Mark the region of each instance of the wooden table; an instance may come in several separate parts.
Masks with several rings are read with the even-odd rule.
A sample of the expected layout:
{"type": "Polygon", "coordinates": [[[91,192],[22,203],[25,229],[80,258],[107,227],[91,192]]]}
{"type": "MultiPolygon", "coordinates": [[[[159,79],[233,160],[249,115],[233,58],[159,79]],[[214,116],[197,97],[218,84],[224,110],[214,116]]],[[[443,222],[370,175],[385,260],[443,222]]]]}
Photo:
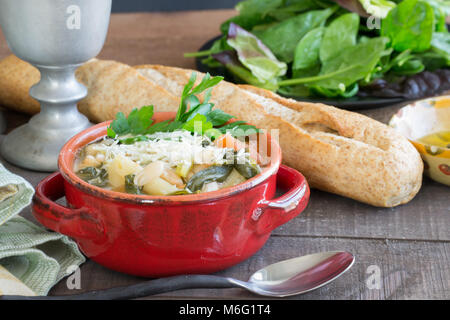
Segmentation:
{"type": "MultiPolygon", "coordinates": [[[[332,283],[318,290],[290,299],[450,299],[450,189],[426,178],[419,194],[408,204],[392,209],[375,208],[338,196],[316,190],[312,191],[310,203],[304,213],[283,226],[275,230],[266,245],[253,257],[238,265],[217,274],[245,280],[256,270],[277,261],[314,252],[333,250],[348,250],[356,256],[356,262],[350,271],[332,283]],[[377,289],[367,282],[377,275],[373,271],[380,270],[381,287],[377,289]]],[[[194,60],[183,58],[183,52],[196,51],[205,41],[218,34],[219,24],[235,13],[231,10],[218,10],[175,13],[118,14],[112,16],[110,31],[101,58],[118,60],[132,65],[137,64],[151,63],[194,68],[194,60]]],[[[144,279],[111,271],[89,260],[81,268],[81,290],[68,290],[64,279],[51,290],[52,295],[67,294],[136,283],[144,279]]],[[[153,297],[158,299],[187,298],[239,298],[261,299],[240,289],[212,290],[196,289],[174,292],[153,297]]],[[[383,122],[387,121],[400,106],[394,106],[361,112],[383,122]]],[[[29,180],[34,186],[47,174],[28,171],[6,164],[7,168],[29,180]]],[[[8,125],[10,129],[27,120],[27,117],[7,112],[8,125]]],[[[2,37],[0,43],[0,59],[10,53],[2,37]]],[[[29,208],[21,214],[34,221],[29,208]]]]}

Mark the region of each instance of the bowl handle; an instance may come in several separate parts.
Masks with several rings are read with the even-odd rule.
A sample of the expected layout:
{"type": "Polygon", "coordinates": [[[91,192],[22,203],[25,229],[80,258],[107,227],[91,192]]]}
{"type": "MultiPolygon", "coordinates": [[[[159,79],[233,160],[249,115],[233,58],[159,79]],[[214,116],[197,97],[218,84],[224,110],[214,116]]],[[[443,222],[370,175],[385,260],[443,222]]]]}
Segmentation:
{"type": "Polygon", "coordinates": [[[76,239],[78,238],[89,239],[97,239],[104,233],[104,229],[101,223],[86,208],[74,209],[69,208],[56,203],[55,201],[65,195],[64,188],[64,180],[61,173],[57,172],[47,177],[38,184],[33,199],[32,210],[35,217],[38,221],[46,227],[52,230],[76,239]]]}
{"type": "Polygon", "coordinates": [[[280,187],[288,192],[275,199],[261,201],[259,206],[253,211],[252,219],[257,221],[257,232],[260,234],[266,234],[298,215],[304,210],[308,202],[310,194],[310,190],[307,182],[303,175],[296,170],[281,164],[277,174],[277,187],[280,187]]]}

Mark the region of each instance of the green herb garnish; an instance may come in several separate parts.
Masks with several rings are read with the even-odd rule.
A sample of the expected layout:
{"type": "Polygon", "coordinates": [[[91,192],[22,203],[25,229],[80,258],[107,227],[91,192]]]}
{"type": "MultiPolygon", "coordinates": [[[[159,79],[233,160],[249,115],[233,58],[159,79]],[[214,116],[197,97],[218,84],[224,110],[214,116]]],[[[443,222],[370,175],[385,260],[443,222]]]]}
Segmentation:
{"type": "Polygon", "coordinates": [[[211,77],[208,72],[199,84],[195,86],[197,75],[194,71],[183,90],[178,111],[174,120],[169,122],[169,120],[153,124],[154,106],[145,106],[138,109],[135,107],[127,117],[121,112],[117,113],[116,118],[107,129],[107,137],[114,138],[127,135],[133,135],[119,140],[120,143],[127,144],[132,144],[139,141],[146,141],[150,139],[145,135],[152,134],[156,132],[171,132],[182,129],[199,134],[210,133],[206,135],[214,140],[221,133],[223,134],[227,132],[236,137],[243,136],[255,133],[260,131],[256,127],[246,124],[245,121],[236,121],[229,124],[225,125],[228,121],[234,117],[219,109],[213,109],[214,104],[210,103],[211,91],[213,87],[223,80],[223,77],[211,77]],[[198,96],[205,91],[203,102],[201,102],[198,96]]]}
{"type": "Polygon", "coordinates": [[[116,118],[107,129],[107,133],[109,137],[114,138],[118,136],[129,134],[139,135],[140,134],[146,134],[148,130],[153,122],[152,118],[153,114],[153,106],[145,106],[139,109],[136,108],[131,111],[127,118],[121,111],[116,114],[116,118]]]}

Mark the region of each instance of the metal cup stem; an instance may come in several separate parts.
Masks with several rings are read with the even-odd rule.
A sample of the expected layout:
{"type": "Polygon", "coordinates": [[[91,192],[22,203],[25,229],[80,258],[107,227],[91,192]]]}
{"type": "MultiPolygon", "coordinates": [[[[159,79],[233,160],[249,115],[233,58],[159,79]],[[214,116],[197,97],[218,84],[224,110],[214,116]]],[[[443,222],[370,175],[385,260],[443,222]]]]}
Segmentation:
{"type": "Polygon", "coordinates": [[[57,167],[57,160],[60,149],[69,138],[90,126],[88,119],[77,110],[77,102],[87,95],[87,89],[75,79],[74,73],[77,66],[53,67],[37,66],[41,73],[41,81],[30,89],[30,95],[41,103],[41,112],[31,118],[28,123],[14,130],[6,136],[0,148],[2,156],[8,161],[24,168],[41,171],[55,171],[57,167]]]}

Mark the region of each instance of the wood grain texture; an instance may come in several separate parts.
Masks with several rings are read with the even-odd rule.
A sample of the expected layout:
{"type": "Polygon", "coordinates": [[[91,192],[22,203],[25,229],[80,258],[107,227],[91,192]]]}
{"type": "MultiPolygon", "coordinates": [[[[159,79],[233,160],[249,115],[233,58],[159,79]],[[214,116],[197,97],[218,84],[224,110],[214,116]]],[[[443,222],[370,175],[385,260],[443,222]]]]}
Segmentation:
{"type": "MultiPolygon", "coordinates": [[[[278,261],[319,251],[338,250],[347,250],[356,254],[356,261],[354,266],[346,273],[332,283],[315,291],[287,299],[369,299],[373,300],[396,299],[444,299],[450,296],[450,266],[446,261],[450,253],[450,243],[379,240],[302,237],[286,237],[272,236],[264,248],[250,259],[217,274],[223,276],[232,277],[246,281],[254,272],[267,265],[278,261]],[[381,283],[380,289],[369,289],[366,283],[371,274],[366,272],[370,266],[379,266],[381,283]]],[[[137,283],[143,280],[106,269],[89,260],[81,269],[81,290],[67,290],[65,280],[61,281],[51,292],[52,295],[71,294],[102,288],[106,288],[137,283]]],[[[240,289],[191,289],[158,295],[150,298],[166,299],[171,298],[218,299],[262,299],[257,296],[240,289]]]]}
{"type": "MultiPolygon", "coordinates": [[[[189,68],[195,68],[194,59],[183,59],[183,52],[197,51],[205,41],[219,34],[219,26],[222,22],[235,14],[235,10],[206,10],[204,11],[193,11],[166,13],[137,13],[115,14],[111,16],[110,26],[105,44],[99,57],[103,59],[112,59],[132,65],[145,64],[161,64],[189,68]]],[[[11,53],[2,34],[0,34],[0,59],[11,53]]]]}
{"type": "MultiPolygon", "coordinates": [[[[318,290],[292,299],[450,299],[450,188],[425,179],[422,189],[413,201],[406,205],[391,209],[376,208],[320,191],[312,190],[310,203],[302,214],[287,224],[275,230],[267,243],[255,256],[240,264],[217,274],[244,280],[261,267],[285,259],[319,251],[334,250],[347,250],[356,255],[356,263],[350,271],[331,284],[318,290]],[[369,290],[366,285],[367,268],[372,265],[379,265],[383,279],[382,289],[369,290]]],[[[167,13],[112,14],[109,34],[100,57],[106,59],[115,59],[132,65],[152,63],[189,68],[195,68],[194,60],[183,58],[183,52],[196,51],[205,41],[218,34],[219,24],[234,14],[234,10],[197,11],[195,12],[167,13]]],[[[137,283],[143,279],[108,270],[89,260],[81,268],[82,289],[78,292],[137,283]]],[[[157,299],[206,298],[261,299],[239,289],[203,290],[187,290],[151,297],[157,299]]],[[[363,114],[385,123],[402,105],[397,105],[378,109],[362,110],[363,114]]],[[[0,160],[8,169],[26,178],[32,185],[36,185],[46,174],[21,169],[0,160]]],[[[26,116],[8,112],[6,116],[9,130],[27,121],[26,116]]],[[[64,279],[50,293],[54,295],[78,293],[67,289],[64,279]]],[[[0,59],[10,53],[2,35],[0,35],[0,59]]],[[[29,207],[21,213],[25,217],[35,222],[29,207]]]]}

